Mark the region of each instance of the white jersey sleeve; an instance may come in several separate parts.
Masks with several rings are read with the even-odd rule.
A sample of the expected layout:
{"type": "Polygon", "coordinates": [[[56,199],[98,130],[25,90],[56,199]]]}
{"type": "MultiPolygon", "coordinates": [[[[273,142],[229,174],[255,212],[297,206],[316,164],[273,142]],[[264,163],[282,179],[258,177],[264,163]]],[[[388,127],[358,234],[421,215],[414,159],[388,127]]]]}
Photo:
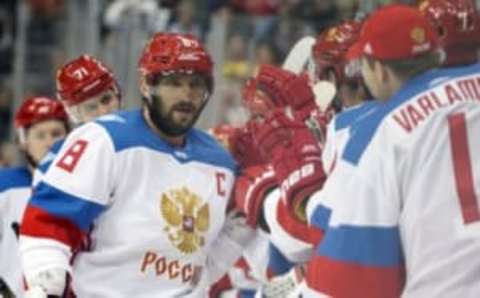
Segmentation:
{"type": "Polygon", "coordinates": [[[336,161],[342,154],[344,147],[350,136],[350,130],[351,126],[374,110],[377,105],[377,101],[370,100],[348,108],[336,115],[330,122],[327,128],[327,136],[324,148],[322,154],[322,160],[325,172],[330,174],[335,166],[336,161]]]}
{"type": "Polygon", "coordinates": [[[19,297],[23,297],[23,284],[21,266],[21,261],[18,244],[18,235],[19,225],[22,219],[24,210],[26,206],[31,193],[30,185],[31,181],[31,174],[27,167],[19,167],[17,168],[8,168],[0,170],[0,278],[5,282],[12,293],[19,297]]]}
{"type": "Polygon", "coordinates": [[[235,263],[239,259],[240,259],[246,248],[255,237],[255,230],[248,226],[244,217],[238,215],[234,212],[230,212],[227,217],[224,225],[213,245],[211,250],[207,256],[206,269],[209,279],[208,284],[211,284],[219,280],[235,263]]]}
{"type": "Polygon", "coordinates": [[[288,215],[285,208],[285,204],[281,202],[280,189],[275,189],[274,191],[270,192],[264,202],[264,216],[270,230],[269,238],[276,249],[278,249],[287,260],[293,263],[303,263],[307,261],[311,255],[312,251],[312,246],[309,241],[308,226],[304,223],[302,223],[288,215]]]}
{"type": "MultiPolygon", "coordinates": [[[[326,173],[330,176],[341,176],[344,181],[348,176],[334,171],[337,159],[341,158],[345,146],[350,137],[351,132],[351,128],[356,122],[369,115],[378,106],[376,101],[371,100],[349,108],[336,115],[329,124],[325,148],[322,154],[322,159],[326,173]]],[[[322,189],[313,194],[307,204],[306,210],[308,222],[316,229],[325,230],[331,213],[331,206],[335,200],[334,196],[326,194],[325,191],[331,188],[327,186],[329,177],[322,189]]],[[[334,181],[338,178],[333,178],[334,181]]]]}
{"type": "Polygon", "coordinates": [[[53,264],[70,271],[69,260],[72,252],[80,249],[95,219],[110,203],[111,193],[114,188],[116,175],[118,171],[114,166],[114,152],[113,145],[106,131],[96,123],[89,123],[72,132],[68,137],[40,183],[34,189],[34,194],[27,208],[23,222],[20,243],[26,274],[40,271],[53,264]],[[49,258],[47,247],[53,251],[49,258]]]}

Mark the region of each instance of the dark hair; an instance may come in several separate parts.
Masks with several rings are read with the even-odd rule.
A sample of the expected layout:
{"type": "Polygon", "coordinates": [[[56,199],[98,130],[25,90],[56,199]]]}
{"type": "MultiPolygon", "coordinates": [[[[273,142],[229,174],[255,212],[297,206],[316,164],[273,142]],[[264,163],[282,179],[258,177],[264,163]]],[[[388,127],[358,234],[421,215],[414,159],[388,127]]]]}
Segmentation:
{"type": "Polygon", "coordinates": [[[402,79],[408,79],[413,77],[419,74],[427,71],[431,69],[440,67],[442,63],[441,58],[440,52],[436,51],[431,51],[424,54],[416,56],[412,58],[402,59],[384,60],[380,60],[367,56],[367,60],[371,67],[376,59],[391,69],[396,75],[402,79]]]}

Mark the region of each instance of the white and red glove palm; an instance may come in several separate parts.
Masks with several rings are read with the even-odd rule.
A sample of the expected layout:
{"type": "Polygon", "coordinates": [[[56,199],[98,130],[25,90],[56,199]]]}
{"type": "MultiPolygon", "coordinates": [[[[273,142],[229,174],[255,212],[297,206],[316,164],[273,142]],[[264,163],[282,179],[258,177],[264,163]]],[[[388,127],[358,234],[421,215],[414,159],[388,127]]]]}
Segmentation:
{"type": "Polygon", "coordinates": [[[272,167],[268,165],[257,165],[242,169],[241,175],[239,175],[236,180],[234,191],[234,198],[237,209],[246,216],[246,223],[255,228],[258,224],[263,229],[268,230],[262,219],[263,202],[269,192],[278,186],[278,184],[272,167]]]}
{"type": "Polygon", "coordinates": [[[251,130],[249,127],[248,122],[246,127],[238,128],[234,133],[229,136],[230,151],[235,159],[239,164],[241,168],[247,168],[253,166],[260,165],[265,163],[261,157],[255,144],[251,130]]]}

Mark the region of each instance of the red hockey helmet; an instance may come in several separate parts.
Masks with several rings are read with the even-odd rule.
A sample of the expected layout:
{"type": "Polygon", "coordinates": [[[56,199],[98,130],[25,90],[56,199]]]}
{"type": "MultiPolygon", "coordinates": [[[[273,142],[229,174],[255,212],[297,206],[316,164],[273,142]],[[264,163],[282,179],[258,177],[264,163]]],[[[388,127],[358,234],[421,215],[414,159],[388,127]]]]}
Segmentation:
{"type": "Polygon", "coordinates": [[[347,61],[346,57],[348,50],[357,40],[360,34],[361,28],[361,23],[353,21],[345,21],[345,22],[327,29],[318,36],[312,50],[316,68],[316,73],[319,79],[325,80],[329,70],[333,70],[335,74],[337,83],[346,82],[353,79],[357,80],[359,77],[347,74],[346,67],[347,61]]]}
{"type": "Polygon", "coordinates": [[[454,65],[469,64],[477,62],[478,58],[478,52],[480,45],[480,17],[472,0],[427,0],[419,2],[419,9],[430,21],[438,31],[441,45],[445,51],[446,55],[446,59],[443,65],[454,65]]]}
{"type": "Polygon", "coordinates": [[[242,90],[242,96],[243,102],[245,106],[253,116],[260,115],[264,115],[268,112],[272,110],[275,106],[274,102],[266,95],[258,91],[257,86],[257,80],[254,78],[250,78],[252,79],[247,80],[242,90]]]}
{"type": "Polygon", "coordinates": [[[61,101],[67,106],[73,106],[89,99],[90,98],[110,89],[114,91],[116,95],[120,98],[120,90],[112,72],[102,63],[93,57],[88,55],[83,55],[71,61],[63,66],[57,71],[56,80],[58,96],[61,101]]]}
{"type": "Polygon", "coordinates": [[[68,124],[68,117],[64,109],[62,104],[58,101],[47,97],[30,97],[25,100],[16,112],[14,122],[16,129],[25,129],[41,121],[52,119],[57,119],[62,121],[68,124]]]}
{"type": "Polygon", "coordinates": [[[163,75],[177,72],[194,73],[202,74],[206,76],[209,89],[211,91],[213,87],[213,64],[210,56],[203,47],[200,41],[190,35],[167,33],[157,33],[152,37],[143,50],[139,63],[139,70],[141,74],[146,76],[148,81],[158,74],[163,75]]]}

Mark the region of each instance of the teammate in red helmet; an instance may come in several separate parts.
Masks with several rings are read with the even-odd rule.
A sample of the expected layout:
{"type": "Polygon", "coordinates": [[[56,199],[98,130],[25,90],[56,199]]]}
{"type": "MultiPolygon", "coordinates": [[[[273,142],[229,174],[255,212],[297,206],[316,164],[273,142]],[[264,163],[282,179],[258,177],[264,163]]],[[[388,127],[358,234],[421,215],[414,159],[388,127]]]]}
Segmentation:
{"type": "Polygon", "coordinates": [[[146,44],[139,62],[140,88],[143,99],[142,108],[101,117],[78,128],[69,135],[35,192],[25,213],[20,239],[26,282],[31,291],[60,296],[65,291],[67,275],[71,277],[71,289],[79,297],[206,297],[207,286],[221,276],[237,259],[253,234],[249,227],[238,223],[243,220],[226,212],[235,177],[236,165],[229,153],[208,134],[193,127],[213,90],[213,64],[209,55],[198,40],[190,35],[157,33],[146,44]]]}
{"type": "Polygon", "coordinates": [[[480,267],[480,263],[476,257],[480,251],[480,235],[475,227],[480,221],[478,193],[475,189],[479,182],[480,167],[477,162],[480,145],[476,138],[480,132],[479,82],[480,67],[474,58],[471,64],[452,67],[442,67],[439,52],[444,45],[437,29],[416,7],[394,4],[382,7],[370,15],[364,23],[359,39],[349,51],[349,57],[360,59],[362,75],[370,91],[378,102],[377,107],[366,113],[350,127],[351,133],[334,170],[326,181],[320,200],[334,200],[330,213],[324,215],[325,234],[313,257],[312,266],[316,278],[309,285],[307,296],[358,297],[474,297],[480,292],[480,284],[472,278],[480,267]]]}
{"type": "Polygon", "coordinates": [[[65,136],[69,129],[68,117],[61,103],[57,100],[46,97],[30,97],[24,101],[15,114],[14,125],[17,131],[17,134],[21,149],[25,154],[30,166],[33,168],[37,166],[39,162],[54,142],[65,136]]]}
{"type": "Polygon", "coordinates": [[[360,74],[359,67],[355,67],[356,64],[348,60],[347,53],[349,48],[355,43],[359,36],[362,23],[349,20],[328,28],[318,36],[312,49],[312,55],[314,60],[316,77],[320,80],[327,80],[335,84],[337,90],[336,101],[334,101],[335,108],[338,112],[343,108],[353,106],[361,103],[370,96],[363,82],[360,74]]]}
{"type": "MultiPolygon", "coordinates": [[[[23,212],[30,196],[30,189],[33,170],[48,151],[52,144],[66,135],[69,129],[68,117],[61,103],[57,100],[46,97],[37,96],[28,98],[21,105],[16,112],[14,122],[20,149],[23,153],[27,162],[27,166],[0,170],[0,265],[0,282],[4,284],[4,291],[9,291],[19,297],[23,297],[23,287],[20,257],[17,238],[19,224],[23,216],[23,212]]],[[[6,294],[0,289],[0,293],[6,294]]]]}
{"type": "Polygon", "coordinates": [[[119,86],[111,70],[101,62],[95,58],[89,55],[83,55],[62,66],[57,72],[56,78],[57,92],[58,97],[65,107],[74,123],[80,124],[91,120],[102,115],[114,112],[119,109],[121,101],[121,95],[119,86]]]}
{"type": "MultiPolygon", "coordinates": [[[[119,86],[111,70],[105,65],[97,59],[89,55],[82,55],[68,62],[57,71],[56,80],[57,95],[68,114],[70,122],[77,126],[94,119],[100,116],[115,112],[121,107],[121,94],[119,86]]],[[[53,159],[62,145],[64,140],[61,140],[53,145],[45,159],[43,159],[35,170],[32,184],[35,186],[39,183],[45,173],[49,168],[53,159]]]]}
{"type": "Polygon", "coordinates": [[[445,54],[443,65],[445,66],[466,65],[478,62],[479,58],[480,42],[480,16],[473,0],[429,0],[427,1],[421,1],[418,7],[422,13],[426,16],[438,32],[440,45],[443,49],[445,54]]]}
{"type": "Polygon", "coordinates": [[[145,116],[148,122],[152,124],[159,134],[175,141],[182,141],[184,135],[195,123],[211,94],[213,87],[213,62],[198,40],[192,37],[180,35],[172,36],[171,34],[159,33],[154,36],[144,49],[139,62],[139,68],[141,84],[140,88],[145,106],[145,116]],[[172,96],[175,100],[170,102],[165,99],[164,92],[171,90],[176,90],[172,96]],[[178,92],[185,88],[174,88],[188,85],[186,94],[178,92]],[[188,96],[196,100],[187,101],[188,96]],[[163,84],[167,88],[158,88],[163,84]]]}

